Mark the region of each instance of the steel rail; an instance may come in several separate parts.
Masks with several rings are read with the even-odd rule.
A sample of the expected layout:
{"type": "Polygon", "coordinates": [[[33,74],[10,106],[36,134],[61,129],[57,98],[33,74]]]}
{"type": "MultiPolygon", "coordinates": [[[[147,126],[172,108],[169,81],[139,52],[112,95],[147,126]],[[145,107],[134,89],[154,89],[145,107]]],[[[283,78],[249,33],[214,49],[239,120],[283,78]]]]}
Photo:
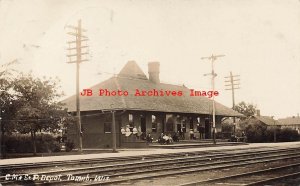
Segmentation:
{"type": "MultiPolygon", "coordinates": [[[[272,152],[281,153],[285,151],[294,151],[300,149],[298,148],[279,148],[281,149],[274,150],[270,150],[264,151],[258,150],[254,152],[241,152],[236,155],[229,154],[219,155],[221,157],[212,159],[215,160],[217,160],[224,157],[225,156],[233,158],[238,156],[238,154],[244,154],[244,156],[257,155],[261,155],[259,154],[260,152],[263,154],[268,154],[272,152]]],[[[194,159],[196,158],[194,157],[185,157],[183,158],[176,159],[172,161],[184,160],[182,159],[187,160],[187,158],[190,160],[187,162],[193,162],[198,159],[194,159]]],[[[204,161],[209,160],[206,157],[211,156],[219,156],[215,154],[209,154],[209,155],[205,157],[202,156],[200,157],[196,157],[197,158],[202,158],[202,159],[202,161],[204,161]],[[206,158],[206,159],[203,159],[204,158],[206,158]]],[[[155,166],[157,165],[146,165],[148,162],[140,162],[145,164],[144,167],[155,166]]],[[[173,155],[185,154],[189,154],[185,152],[182,153],[174,153],[173,155]]],[[[166,160],[160,160],[158,161],[155,162],[165,162],[165,165],[167,165],[166,160]]],[[[191,154],[196,152],[200,152],[203,153],[203,151],[195,151],[190,153],[191,154]]],[[[162,155],[167,156],[167,154],[159,154],[155,156],[157,156],[162,155]]],[[[168,161],[172,163],[167,163],[169,164],[173,164],[175,163],[170,160],[168,161]]],[[[118,171],[116,170],[103,170],[106,171],[118,171]]],[[[120,170],[125,170],[126,168],[124,167],[120,170]]],[[[238,149],[241,150],[250,150],[248,149],[238,149]]],[[[251,158],[247,161],[252,160],[255,158],[251,158]]],[[[109,165],[112,167],[117,166],[115,165],[109,165]]],[[[55,173],[58,173],[60,171],[55,171],[55,173]]],[[[100,171],[95,171],[95,173],[98,173],[100,171]]],[[[124,166],[124,164],[119,164],[122,166],[124,166]]],[[[129,168],[130,170],[130,167],[127,167],[127,170],[129,168]]],[[[84,173],[78,173],[79,175],[84,173]]],[[[254,159],[257,160],[257,157],[254,159]]],[[[242,161],[240,160],[235,160],[238,161],[242,161]]],[[[144,156],[142,157],[146,157],[148,156],[144,156]]],[[[177,163],[181,163],[183,162],[179,162],[177,163]]],[[[67,171],[71,171],[73,170],[69,170],[67,171]]],[[[150,162],[151,164],[153,161],[150,162]]],[[[141,166],[138,167],[141,168],[141,166]]],[[[182,169],[182,167],[179,168],[182,169]]],[[[267,157],[262,157],[265,158],[267,157]]],[[[225,162],[220,162],[223,163],[225,162]]],[[[204,165],[206,164],[201,164],[204,165]]],[[[91,167],[94,168],[96,167],[91,167]]],[[[82,168],[85,169],[87,168],[82,168]]],[[[153,170],[156,171],[158,170],[153,170]]],[[[146,171],[141,171],[144,172],[146,171]]],[[[88,172],[91,173],[93,172],[88,172]]],[[[77,174],[72,174],[75,175],[77,174]]]]}
{"type": "Polygon", "coordinates": [[[271,182],[278,181],[284,179],[290,178],[293,177],[297,177],[295,176],[299,177],[300,176],[300,172],[294,172],[296,173],[286,174],[281,176],[273,177],[275,178],[270,178],[254,182],[247,184],[245,185],[248,186],[252,186],[266,184],[271,182]]]}
{"type": "MultiPolygon", "coordinates": [[[[33,163],[13,164],[5,165],[0,165],[0,169],[2,170],[17,169],[23,169],[39,167],[49,167],[61,165],[77,165],[78,163],[83,164],[88,164],[96,162],[110,161],[114,161],[118,160],[123,161],[121,160],[139,159],[139,157],[151,158],[154,157],[154,158],[164,156],[168,156],[168,157],[172,155],[176,156],[180,154],[204,153],[212,153],[225,152],[223,151],[225,150],[222,149],[218,150],[201,151],[183,152],[177,153],[159,154],[143,155],[138,157],[136,156],[113,157],[107,158],[99,158],[70,160],[64,161],[56,161],[48,162],[50,161],[45,162],[33,163]]],[[[248,149],[243,148],[239,148],[232,150],[234,151],[245,150],[258,149],[268,148],[273,149],[269,147],[253,147],[251,148],[246,148],[248,149]]],[[[291,149],[293,148],[279,148],[282,149],[291,149]]],[[[293,149],[299,149],[299,147],[294,147],[293,149]]]]}
{"type": "MultiPolygon", "coordinates": [[[[298,153],[293,153],[293,154],[297,154],[297,156],[290,156],[292,154],[286,154],[284,155],[290,157],[282,158],[283,154],[258,157],[243,159],[235,159],[231,161],[219,162],[214,162],[203,164],[199,163],[199,161],[196,165],[193,160],[193,165],[180,166],[169,168],[161,168],[154,170],[143,170],[139,171],[131,172],[120,173],[115,175],[104,175],[107,176],[113,177],[120,176],[133,175],[138,173],[157,172],[162,172],[164,171],[177,169],[188,168],[188,169],[196,167],[198,169],[199,165],[206,166],[220,165],[226,163],[231,163],[238,162],[233,165],[228,165],[224,167],[229,167],[242,165],[246,165],[256,163],[281,160],[293,158],[297,157],[298,159],[300,156],[300,152],[296,152],[298,153]],[[269,160],[264,160],[267,158],[273,158],[276,157],[281,157],[269,160]],[[253,161],[251,162],[245,163],[241,163],[241,161],[253,161]],[[257,161],[257,159],[265,159],[262,161],[257,161]],[[253,162],[254,159],[257,162],[253,162]]],[[[81,173],[72,174],[73,176],[77,175],[97,173],[103,173],[111,171],[119,171],[123,170],[132,169],[132,167],[122,167],[117,170],[118,169],[104,170],[98,170],[81,173]]],[[[145,164],[144,166],[139,165],[134,169],[139,169],[154,166],[161,166],[161,164],[157,165],[158,164],[154,165],[145,164]]],[[[217,168],[222,168],[225,166],[217,167],[207,167],[203,169],[199,171],[209,170],[217,168]]],[[[70,180],[64,180],[60,183],[66,183],[70,182],[70,180]]],[[[47,184],[53,184],[57,185],[60,182],[52,182],[47,184]]],[[[186,170],[182,172],[179,172],[181,174],[186,172],[190,172],[190,170],[186,170]]],[[[165,165],[169,165],[173,164],[174,166],[174,162],[172,163],[165,163],[165,165]]],[[[268,154],[271,152],[265,152],[262,154],[268,154]]],[[[230,156],[230,158],[236,158],[236,156],[230,156]]],[[[252,154],[245,155],[244,153],[244,156],[251,156],[252,154]]],[[[165,176],[166,174],[165,173],[161,176],[165,176]]],[[[125,180],[121,180],[122,183],[125,180]]],[[[178,163],[176,164],[180,163],[182,162],[176,162],[178,163]]],[[[175,174],[173,172],[172,175],[174,175],[175,174]]],[[[255,154],[258,155],[262,155],[260,154],[255,154]]],[[[116,181],[117,180],[113,181],[115,183],[116,181]]],[[[129,179],[125,179],[126,181],[129,179]]],[[[281,152],[276,152],[279,153],[281,152]]],[[[44,184],[46,183],[41,183],[44,184]]]]}
{"type": "MultiPolygon", "coordinates": [[[[176,175],[180,175],[190,173],[199,172],[204,171],[221,169],[228,168],[236,167],[240,166],[244,166],[254,164],[270,162],[275,161],[291,159],[296,158],[300,158],[300,155],[296,156],[280,158],[276,158],[272,159],[264,160],[253,162],[249,162],[239,163],[228,165],[223,165],[212,167],[199,168],[199,165],[191,166],[188,167],[191,168],[195,168],[191,170],[178,171],[170,172],[165,172],[160,174],[152,175],[139,176],[134,178],[123,178],[118,180],[114,180],[105,182],[101,182],[101,185],[112,184],[131,181],[136,180],[141,180],[150,179],[154,178],[171,176],[176,175]]],[[[90,183],[87,185],[97,185],[100,183],[90,183]]],[[[139,173],[144,172],[142,173],[150,172],[152,171],[142,171],[139,173]]],[[[207,164],[202,164],[202,166],[205,166],[207,164]]],[[[138,173],[140,172],[134,172],[134,174],[138,173]]],[[[171,169],[174,170],[174,167],[171,169]]],[[[159,170],[155,170],[156,172],[159,170]]],[[[121,175],[117,175],[115,176],[119,176],[121,175]]]]}
{"type": "MultiPolygon", "coordinates": [[[[283,166],[274,167],[261,170],[248,172],[237,174],[221,177],[213,179],[204,180],[200,181],[192,182],[187,183],[178,185],[179,186],[192,186],[200,184],[204,184],[213,183],[217,182],[231,179],[240,178],[247,176],[250,176],[258,174],[271,172],[279,170],[286,169],[294,167],[299,167],[300,165],[300,163],[296,163],[292,164],[283,166]]],[[[241,184],[249,186],[255,186],[253,185],[263,184],[268,182],[273,181],[284,178],[288,176],[292,176],[299,175],[300,173],[299,171],[298,173],[294,173],[276,177],[272,178],[264,179],[265,180],[256,181],[249,183],[241,183],[241,184]]]]}
{"type": "MultiPolygon", "coordinates": [[[[215,153],[222,152],[223,154],[224,150],[222,149],[218,150],[201,151],[183,152],[177,153],[159,154],[155,154],[138,156],[128,156],[120,157],[100,158],[84,159],[57,161],[33,163],[15,164],[4,165],[0,165],[0,170],[9,170],[14,169],[12,170],[20,169],[24,170],[25,169],[33,168],[40,167],[38,168],[45,167],[49,167],[63,165],[63,166],[68,165],[73,165],[84,164],[88,164],[107,161],[108,162],[112,162],[118,160],[122,161],[123,160],[128,160],[132,159],[133,160],[137,160],[142,157],[147,158],[155,158],[164,156],[168,157],[172,155],[177,156],[181,154],[185,154],[202,153],[215,153]]],[[[247,149],[243,148],[239,148],[232,150],[234,151],[245,150],[258,149],[258,151],[261,149],[265,148],[274,149],[270,147],[253,147],[247,149]]],[[[293,148],[279,148],[282,149],[291,149],[293,148]]],[[[293,149],[299,149],[299,147],[294,147],[293,149]]]]}
{"type": "Polygon", "coordinates": [[[167,165],[177,163],[175,164],[183,163],[180,161],[184,161],[184,163],[188,163],[190,162],[194,163],[196,161],[209,161],[223,159],[227,159],[243,157],[248,156],[259,155],[268,154],[274,152],[278,153],[291,152],[295,151],[295,149],[285,149],[281,150],[264,151],[254,152],[244,152],[233,154],[226,154],[222,155],[218,154],[211,154],[203,156],[203,155],[199,156],[195,155],[196,156],[185,156],[176,158],[172,158],[161,160],[160,159],[156,160],[149,160],[137,162],[124,163],[108,165],[95,166],[70,169],[60,170],[50,171],[44,172],[30,173],[31,175],[36,174],[53,174],[72,172],[73,175],[78,175],[85,174],[81,172],[74,174],[74,171],[89,171],[88,173],[95,173],[111,171],[116,171],[125,170],[131,168],[131,169],[136,168],[140,169],[139,168],[143,167],[167,165]],[[103,168],[108,168],[108,169],[100,171],[96,169],[105,169],[103,168]],[[128,166],[130,167],[125,167],[128,166]],[[117,167],[119,168],[114,168],[117,167]]]}

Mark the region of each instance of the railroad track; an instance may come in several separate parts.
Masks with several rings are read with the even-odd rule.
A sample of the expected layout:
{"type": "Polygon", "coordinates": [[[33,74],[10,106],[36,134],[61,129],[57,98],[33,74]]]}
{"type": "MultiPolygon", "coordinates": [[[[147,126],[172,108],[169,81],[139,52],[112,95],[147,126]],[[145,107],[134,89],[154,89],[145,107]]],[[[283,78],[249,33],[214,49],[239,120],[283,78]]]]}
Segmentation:
{"type": "MultiPolygon", "coordinates": [[[[108,184],[115,185],[124,182],[133,182],[137,181],[183,174],[220,169],[249,165],[250,164],[264,163],[278,161],[284,161],[290,159],[300,159],[300,148],[280,148],[282,149],[266,150],[256,149],[251,152],[247,149],[240,152],[236,152],[232,151],[224,153],[216,152],[204,155],[203,152],[179,153],[160,155],[153,155],[142,161],[140,156],[138,161],[127,163],[125,162],[108,165],[103,165],[88,167],[74,168],[58,171],[51,171],[31,173],[31,175],[37,174],[51,176],[59,174],[62,174],[62,180],[48,182],[42,181],[35,181],[35,185],[74,185],[74,183],[91,185],[108,184]],[[88,175],[90,181],[84,182],[73,182],[75,181],[66,179],[68,174],[79,177],[83,177],[88,175]],[[92,181],[100,176],[99,175],[110,179],[105,181],[99,180],[102,182],[92,181]]],[[[4,185],[13,183],[18,185],[18,181],[3,182],[4,185]]]]}
{"type": "Polygon", "coordinates": [[[235,185],[254,186],[263,185],[286,179],[297,177],[298,179],[300,176],[300,163],[296,163],[294,164],[274,167],[256,171],[252,171],[244,173],[231,175],[217,178],[194,182],[182,184],[178,186],[185,186],[206,185],[235,185]]]}
{"type": "MultiPolygon", "coordinates": [[[[8,171],[22,169],[22,170],[27,169],[35,168],[39,167],[40,168],[44,168],[58,166],[74,166],[79,164],[82,165],[86,165],[100,163],[107,163],[119,161],[124,161],[137,160],[141,158],[134,156],[128,156],[126,157],[122,157],[102,158],[87,159],[73,160],[66,160],[62,161],[44,162],[34,163],[16,164],[4,165],[0,165],[0,170],[5,171],[3,172],[8,171]]],[[[143,156],[148,159],[155,158],[160,158],[166,156],[170,157],[173,156],[178,156],[179,153],[174,153],[166,155],[160,154],[158,154],[143,156]]],[[[183,153],[186,154],[190,154],[188,153],[183,153]]]]}
{"type": "MultiPolygon", "coordinates": [[[[284,157],[279,157],[283,155],[276,155],[260,157],[258,161],[258,157],[254,158],[248,158],[229,161],[215,162],[200,164],[202,163],[190,165],[177,167],[163,168],[154,169],[146,171],[144,170],[139,171],[134,174],[128,175],[128,173],[118,174],[123,177],[120,179],[113,179],[110,181],[102,183],[101,185],[114,185],[119,184],[125,182],[128,184],[135,184],[135,181],[149,180],[155,178],[167,177],[179,175],[191,173],[198,173],[204,171],[218,170],[222,169],[235,168],[242,166],[246,166],[252,164],[265,163],[275,161],[283,161],[296,158],[300,159],[300,155],[298,152],[297,155],[286,154],[284,157]]],[[[117,175],[111,175],[110,174],[111,178],[117,177],[117,175]]],[[[97,183],[87,185],[98,185],[97,183]]],[[[143,182],[138,182],[141,183],[143,182]]]]}
{"type": "Polygon", "coordinates": [[[0,170],[2,170],[2,174],[11,171],[31,169],[40,168],[46,168],[58,166],[70,166],[70,167],[78,165],[92,165],[100,163],[122,162],[127,161],[139,160],[143,158],[146,159],[156,159],[168,157],[177,157],[182,155],[186,155],[191,156],[196,154],[199,155],[205,153],[214,154],[218,154],[223,152],[218,150],[219,151],[213,151],[205,152],[201,151],[187,152],[176,153],[160,154],[156,154],[141,156],[130,156],[122,157],[100,158],[87,159],[73,160],[56,161],[48,162],[28,163],[20,164],[0,165],[0,170]]]}
{"type": "MultiPolygon", "coordinates": [[[[46,168],[58,166],[65,166],[63,167],[69,166],[84,165],[88,165],[100,163],[121,162],[126,161],[139,160],[142,158],[148,159],[152,159],[176,156],[186,155],[193,155],[197,154],[197,155],[205,153],[214,154],[223,153],[223,150],[214,150],[212,151],[199,151],[187,152],[175,153],[161,154],[157,154],[141,156],[132,156],[122,157],[100,158],[87,159],[73,160],[56,161],[48,162],[28,163],[20,164],[0,165],[0,169],[2,172],[2,174],[11,171],[21,170],[25,170],[33,168],[46,168]]],[[[259,147],[257,148],[249,148],[246,150],[258,150],[266,147],[259,147]]],[[[233,151],[245,150],[242,148],[238,148],[233,151]]]]}

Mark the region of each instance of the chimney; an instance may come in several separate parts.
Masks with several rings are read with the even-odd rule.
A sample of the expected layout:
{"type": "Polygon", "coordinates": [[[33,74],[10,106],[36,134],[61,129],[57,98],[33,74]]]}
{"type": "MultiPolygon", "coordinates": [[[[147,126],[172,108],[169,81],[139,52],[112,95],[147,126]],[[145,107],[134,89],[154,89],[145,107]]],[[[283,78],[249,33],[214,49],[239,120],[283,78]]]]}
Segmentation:
{"type": "Polygon", "coordinates": [[[160,63],[158,62],[150,62],[149,61],[148,66],[149,80],[153,82],[154,83],[160,83],[159,74],[159,69],[160,63]]]}
{"type": "Polygon", "coordinates": [[[256,111],[256,115],[259,116],[260,116],[260,110],[258,108],[256,111]]]}

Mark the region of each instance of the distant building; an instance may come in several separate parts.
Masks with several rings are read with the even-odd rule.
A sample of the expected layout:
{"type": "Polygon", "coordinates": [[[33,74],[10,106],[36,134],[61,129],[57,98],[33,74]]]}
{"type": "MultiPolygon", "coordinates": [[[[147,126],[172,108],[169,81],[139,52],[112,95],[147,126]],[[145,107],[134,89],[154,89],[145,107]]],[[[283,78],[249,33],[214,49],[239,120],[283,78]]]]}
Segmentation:
{"type": "MultiPolygon", "coordinates": [[[[122,147],[126,147],[131,146],[136,147],[144,143],[143,138],[149,132],[155,141],[162,133],[172,134],[180,132],[185,139],[190,139],[191,134],[198,139],[202,136],[207,139],[212,138],[212,103],[211,99],[201,96],[190,96],[190,91],[187,87],[162,83],[160,81],[159,75],[160,71],[158,62],[152,62],[148,64],[149,79],[134,61],[129,61],[123,68],[118,75],[110,78],[90,88],[93,92],[93,96],[80,96],[80,102],[81,116],[83,132],[83,148],[100,148],[112,146],[112,136],[111,131],[112,117],[111,110],[116,111],[117,146],[122,147]],[[204,133],[201,136],[199,131],[204,133]],[[145,92],[146,96],[142,96],[145,92]]],[[[217,132],[221,132],[221,118],[230,116],[241,117],[243,115],[221,104],[216,102],[216,126],[217,132]]],[[[63,101],[70,112],[76,114],[76,98],[75,95],[63,101]]],[[[75,125],[68,128],[68,138],[77,143],[78,134],[75,125]]]]}
{"type": "Polygon", "coordinates": [[[291,117],[284,118],[276,120],[273,119],[273,117],[267,116],[262,116],[261,117],[260,112],[258,112],[258,115],[250,117],[248,121],[248,123],[258,122],[261,124],[267,125],[268,127],[277,126],[277,127],[282,129],[285,128],[289,128],[298,131],[299,134],[300,132],[300,119],[299,114],[296,118],[295,116],[291,117]]]}
{"type": "Polygon", "coordinates": [[[273,119],[273,117],[271,116],[263,116],[260,114],[260,110],[256,110],[256,114],[252,116],[247,119],[248,120],[247,123],[250,124],[256,123],[258,124],[262,124],[268,126],[268,127],[273,126],[278,126],[276,127],[280,126],[280,122],[279,124],[278,120],[273,119]]]}
{"type": "Polygon", "coordinates": [[[253,121],[254,120],[258,121],[261,125],[262,124],[269,126],[280,126],[280,124],[276,119],[275,121],[272,117],[268,116],[251,116],[249,120],[251,121],[248,123],[252,123],[251,120],[253,121]]]}
{"type": "Polygon", "coordinates": [[[299,135],[300,133],[300,119],[299,114],[296,118],[295,116],[293,117],[289,117],[281,119],[278,119],[278,121],[281,125],[281,128],[290,128],[298,131],[299,135]]]}

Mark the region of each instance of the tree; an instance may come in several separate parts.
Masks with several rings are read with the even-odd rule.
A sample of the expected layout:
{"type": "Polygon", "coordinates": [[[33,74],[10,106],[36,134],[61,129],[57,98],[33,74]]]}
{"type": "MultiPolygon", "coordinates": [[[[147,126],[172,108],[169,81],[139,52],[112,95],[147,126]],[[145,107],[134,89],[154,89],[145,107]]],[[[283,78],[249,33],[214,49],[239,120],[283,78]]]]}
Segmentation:
{"type": "Polygon", "coordinates": [[[248,119],[249,117],[254,115],[256,111],[256,106],[255,106],[252,104],[246,103],[243,101],[241,102],[236,105],[235,105],[233,109],[238,112],[245,115],[248,119]]]}
{"type": "Polygon", "coordinates": [[[58,92],[58,79],[35,78],[30,74],[26,75],[23,74],[14,81],[14,93],[18,104],[18,108],[16,111],[15,124],[16,122],[16,129],[19,133],[24,134],[30,134],[31,136],[33,147],[33,152],[36,156],[36,132],[56,132],[60,129],[64,122],[69,120],[63,119],[69,117],[66,110],[62,110],[62,104],[58,102],[58,98],[60,98],[63,94],[58,92]]]}
{"type": "Polygon", "coordinates": [[[4,158],[5,157],[5,153],[4,146],[5,142],[4,136],[5,132],[9,132],[13,130],[13,126],[12,119],[13,119],[17,104],[13,104],[14,102],[14,98],[12,94],[10,93],[12,89],[14,79],[13,77],[13,73],[16,72],[12,67],[13,65],[17,63],[17,59],[12,61],[4,64],[0,66],[0,127],[1,133],[0,131],[1,138],[0,136],[1,142],[1,154],[4,158]]]}
{"type": "Polygon", "coordinates": [[[13,65],[17,63],[17,60],[13,60],[12,62],[6,63],[0,66],[0,116],[2,121],[1,124],[1,131],[3,135],[5,133],[3,132],[8,132],[12,130],[13,130],[12,123],[11,125],[11,120],[13,119],[16,107],[15,100],[13,95],[11,94],[13,87],[14,78],[13,73],[16,72],[12,67],[13,65]]]}

